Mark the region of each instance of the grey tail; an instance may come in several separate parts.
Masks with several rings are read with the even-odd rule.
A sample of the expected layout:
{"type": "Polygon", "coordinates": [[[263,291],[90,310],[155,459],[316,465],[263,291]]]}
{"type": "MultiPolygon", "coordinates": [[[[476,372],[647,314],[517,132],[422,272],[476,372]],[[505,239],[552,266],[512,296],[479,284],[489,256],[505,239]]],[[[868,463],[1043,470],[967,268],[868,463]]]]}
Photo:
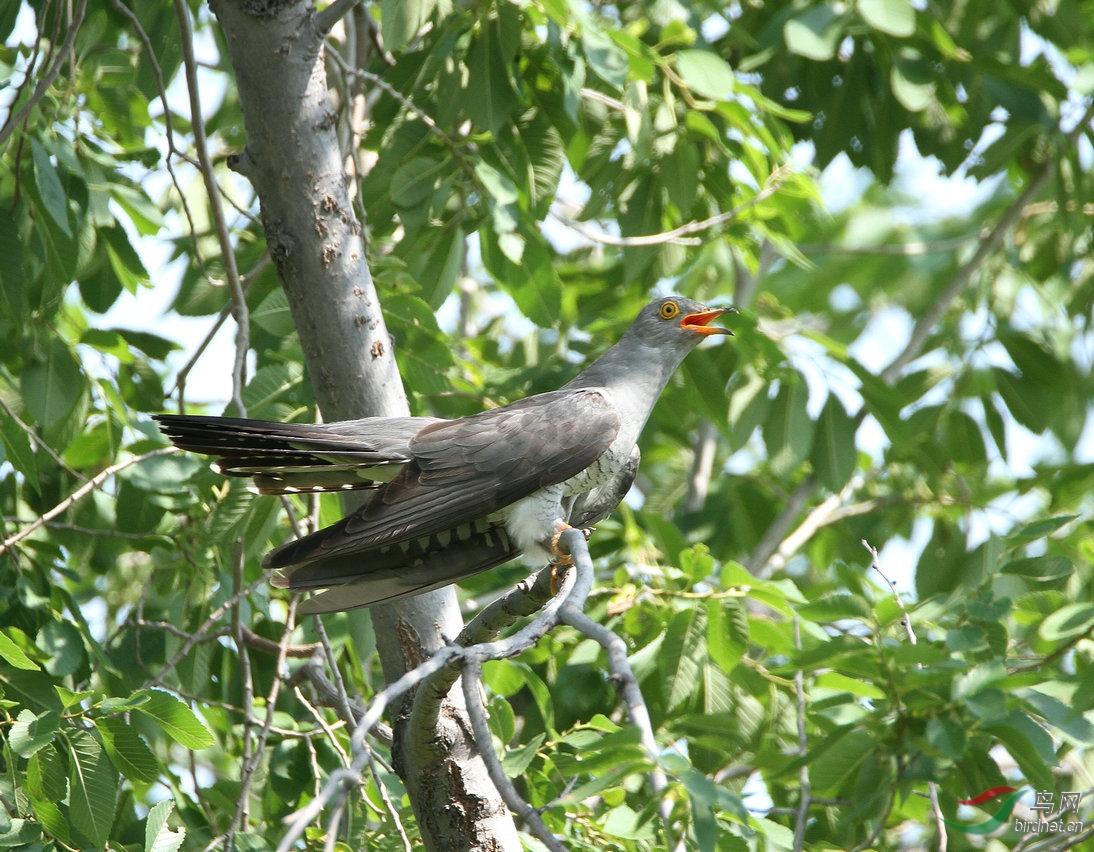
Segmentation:
{"type": "Polygon", "coordinates": [[[265,560],[265,566],[279,571],[272,579],[273,585],[294,590],[325,590],[307,600],[298,608],[301,613],[321,613],[345,610],[398,600],[448,585],[511,560],[520,554],[510,540],[504,524],[480,520],[457,528],[402,542],[376,545],[367,550],[323,556],[317,554],[317,537],[323,537],[325,530],[287,544],[270,553],[265,560]],[[307,553],[309,561],[297,561],[307,553]]]}

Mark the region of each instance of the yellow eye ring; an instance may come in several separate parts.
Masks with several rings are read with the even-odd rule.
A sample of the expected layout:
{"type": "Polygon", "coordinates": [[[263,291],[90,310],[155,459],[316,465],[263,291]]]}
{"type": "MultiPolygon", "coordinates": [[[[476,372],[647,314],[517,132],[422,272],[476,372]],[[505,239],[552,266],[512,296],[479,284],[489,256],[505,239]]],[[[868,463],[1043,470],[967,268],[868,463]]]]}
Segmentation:
{"type": "Polygon", "coordinates": [[[674,318],[678,315],[680,310],[678,304],[673,301],[668,301],[661,305],[658,313],[661,318],[665,320],[670,320],[674,318]]]}

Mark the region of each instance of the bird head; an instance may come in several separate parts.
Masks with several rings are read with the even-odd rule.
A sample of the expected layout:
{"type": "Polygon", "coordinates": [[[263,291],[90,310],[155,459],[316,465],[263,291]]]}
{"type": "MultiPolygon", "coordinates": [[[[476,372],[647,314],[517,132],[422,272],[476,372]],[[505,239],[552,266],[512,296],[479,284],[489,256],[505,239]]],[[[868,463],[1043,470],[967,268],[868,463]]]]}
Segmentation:
{"type": "Polygon", "coordinates": [[[643,337],[648,345],[689,350],[707,337],[713,335],[733,335],[732,331],[709,323],[727,313],[737,313],[735,308],[711,308],[689,298],[673,295],[653,300],[641,311],[632,328],[643,337]]]}

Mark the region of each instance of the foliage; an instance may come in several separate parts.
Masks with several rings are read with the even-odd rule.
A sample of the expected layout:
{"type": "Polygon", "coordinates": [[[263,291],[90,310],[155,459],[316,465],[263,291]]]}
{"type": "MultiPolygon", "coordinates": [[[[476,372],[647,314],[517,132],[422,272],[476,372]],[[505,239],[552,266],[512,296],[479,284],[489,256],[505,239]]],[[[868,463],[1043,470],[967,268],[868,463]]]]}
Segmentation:
{"type": "MultiPolygon", "coordinates": [[[[967,828],[995,812],[955,804],[1000,784],[1054,792],[1091,790],[1094,697],[1091,386],[1091,104],[1094,20],[1089,4],[961,3],[628,4],[383,2],[355,10],[329,39],[328,71],[375,276],[414,408],[453,417],[556,386],[620,333],[655,286],[739,305],[735,339],[693,352],[646,427],[638,494],[592,537],[603,580],[588,610],[626,640],[662,747],[672,836],[699,850],[936,846],[943,816],[951,849],[973,848],[967,828]],[[917,180],[953,193],[930,169],[979,183],[976,204],[947,206],[901,177],[911,142],[928,159],[917,180]],[[855,175],[836,212],[821,210],[810,160],[829,182],[855,175]],[[915,582],[898,605],[862,541],[880,549],[880,570],[915,582]]],[[[282,506],[212,474],[202,460],[169,453],[147,415],[168,405],[213,408],[210,394],[187,381],[207,347],[164,327],[128,297],[178,285],[168,314],[201,319],[201,337],[228,316],[224,261],[199,175],[177,11],[194,16],[206,65],[201,93],[238,266],[246,273],[252,366],[242,397],[250,417],[308,419],[313,403],[284,297],[268,259],[254,195],[219,156],[243,146],[242,121],[215,21],[198,3],[134,7],[94,0],[83,4],[10,3],[0,13],[0,73],[11,108],[0,138],[0,508],[7,547],[0,557],[0,845],[41,848],[275,848],[284,818],[307,803],[351,750],[342,708],[315,690],[324,669],[366,704],[383,684],[366,618],[353,613],[295,626],[285,599],[267,588],[258,560],[287,534],[282,506]]],[[[519,658],[486,667],[492,733],[522,794],[572,849],[666,849],[648,777],[652,762],[623,715],[598,646],[561,628],[519,658]]],[[[397,850],[415,825],[383,740],[373,740],[377,762],[350,802],[347,844],[397,850]]],[[[469,612],[521,574],[509,566],[463,584],[469,612]]],[[[328,497],[294,509],[333,522],[341,507],[328,497]]]]}

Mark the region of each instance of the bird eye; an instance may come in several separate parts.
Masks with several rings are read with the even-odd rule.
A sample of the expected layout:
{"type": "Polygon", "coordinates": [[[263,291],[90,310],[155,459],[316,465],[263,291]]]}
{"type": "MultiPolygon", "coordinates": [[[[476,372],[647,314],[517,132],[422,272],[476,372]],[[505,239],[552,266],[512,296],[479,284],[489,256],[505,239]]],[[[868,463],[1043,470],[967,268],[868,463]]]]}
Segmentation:
{"type": "Polygon", "coordinates": [[[677,303],[673,301],[667,301],[659,308],[659,316],[665,320],[670,320],[676,317],[679,313],[679,307],[677,303]]]}

